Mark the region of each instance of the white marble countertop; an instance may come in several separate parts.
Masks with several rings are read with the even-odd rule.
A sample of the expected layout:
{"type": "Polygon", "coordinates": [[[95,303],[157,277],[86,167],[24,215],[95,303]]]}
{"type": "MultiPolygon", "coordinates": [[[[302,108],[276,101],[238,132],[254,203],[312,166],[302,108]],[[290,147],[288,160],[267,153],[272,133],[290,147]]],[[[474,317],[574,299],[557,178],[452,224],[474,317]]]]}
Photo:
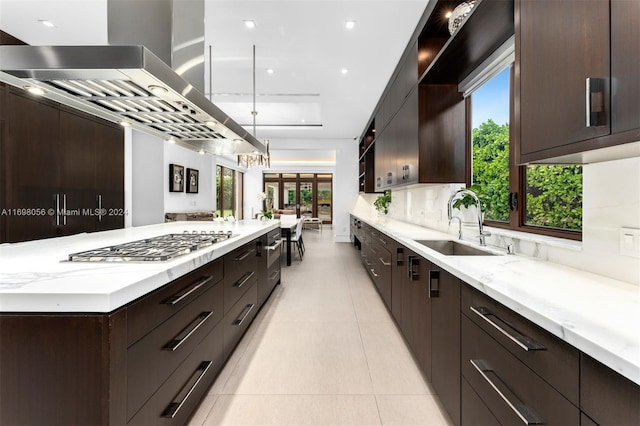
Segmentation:
{"type": "Polygon", "coordinates": [[[519,255],[506,255],[505,251],[489,250],[502,255],[496,256],[445,256],[416,242],[416,240],[450,240],[456,238],[449,234],[391,219],[381,221],[377,217],[353,213],[359,219],[391,237],[432,262],[575,347],[640,385],[640,288],[635,285],[572,268],[519,255]]]}
{"type": "Polygon", "coordinates": [[[110,312],[207,263],[280,226],[278,220],[263,222],[258,221],[222,222],[176,222],[55,238],[19,243],[0,245],[0,312],[88,312],[103,313],[110,312]],[[166,262],[66,262],[68,254],[151,237],[185,231],[232,230],[238,236],[166,262]]]}

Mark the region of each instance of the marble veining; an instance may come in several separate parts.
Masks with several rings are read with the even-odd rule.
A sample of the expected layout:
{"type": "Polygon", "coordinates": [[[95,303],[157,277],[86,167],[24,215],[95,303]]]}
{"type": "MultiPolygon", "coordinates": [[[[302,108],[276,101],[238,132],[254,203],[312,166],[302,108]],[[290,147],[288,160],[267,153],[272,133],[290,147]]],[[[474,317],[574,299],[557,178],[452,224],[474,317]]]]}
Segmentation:
{"type": "Polygon", "coordinates": [[[79,234],[71,236],[11,244],[0,245],[0,312],[110,312],[207,263],[214,260],[271,230],[279,227],[279,222],[241,221],[231,227],[236,237],[165,262],[68,262],[67,254],[171,233],[181,233],[185,231],[218,231],[222,225],[211,222],[177,222],[87,234],[79,234]]]}
{"type": "Polygon", "coordinates": [[[640,288],[636,285],[566,266],[519,254],[507,256],[506,251],[489,248],[493,253],[502,254],[497,256],[445,256],[416,242],[421,239],[456,239],[453,235],[405,222],[389,219],[383,222],[373,215],[356,213],[358,218],[391,237],[432,262],[568,343],[640,385],[640,292],[640,288]]]}

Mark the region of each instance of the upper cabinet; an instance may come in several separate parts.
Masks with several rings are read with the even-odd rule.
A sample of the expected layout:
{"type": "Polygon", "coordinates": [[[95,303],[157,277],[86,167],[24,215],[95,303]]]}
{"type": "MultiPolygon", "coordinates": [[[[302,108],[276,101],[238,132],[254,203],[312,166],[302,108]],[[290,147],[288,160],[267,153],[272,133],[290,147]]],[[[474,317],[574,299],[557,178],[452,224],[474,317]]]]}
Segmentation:
{"type": "Polygon", "coordinates": [[[501,45],[514,33],[513,2],[498,0],[479,0],[461,26],[451,35],[448,30],[446,12],[461,2],[442,0],[429,4],[391,79],[380,100],[374,114],[375,130],[375,145],[374,191],[378,192],[397,186],[415,183],[462,183],[466,181],[467,141],[466,133],[467,113],[467,104],[457,85],[493,53],[501,45]]]}
{"type": "Polygon", "coordinates": [[[520,109],[520,162],[570,162],[579,163],[599,160],[596,155],[584,156],[586,151],[640,140],[640,63],[637,59],[640,54],[640,2],[629,0],[567,2],[548,0],[517,0],[516,45],[516,96],[520,109]]]}

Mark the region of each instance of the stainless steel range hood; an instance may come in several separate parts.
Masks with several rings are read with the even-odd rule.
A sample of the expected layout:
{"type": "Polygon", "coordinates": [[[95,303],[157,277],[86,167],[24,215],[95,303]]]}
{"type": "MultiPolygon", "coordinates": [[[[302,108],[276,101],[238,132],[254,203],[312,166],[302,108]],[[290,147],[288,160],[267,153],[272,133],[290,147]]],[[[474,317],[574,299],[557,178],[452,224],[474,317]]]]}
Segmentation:
{"type": "Polygon", "coordinates": [[[236,154],[267,153],[264,145],[222,111],[165,63],[143,46],[0,46],[0,81],[19,87],[39,87],[45,91],[45,97],[114,122],[125,122],[140,130],[175,142],[188,148],[214,154],[236,154]]]}

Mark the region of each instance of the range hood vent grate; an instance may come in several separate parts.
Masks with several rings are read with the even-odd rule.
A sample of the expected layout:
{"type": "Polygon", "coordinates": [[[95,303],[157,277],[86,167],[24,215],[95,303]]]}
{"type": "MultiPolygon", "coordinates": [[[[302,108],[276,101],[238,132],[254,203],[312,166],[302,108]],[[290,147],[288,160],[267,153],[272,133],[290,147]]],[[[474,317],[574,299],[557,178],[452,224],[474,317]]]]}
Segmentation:
{"type": "Polygon", "coordinates": [[[181,77],[143,46],[0,46],[0,79],[16,86],[35,85],[45,89],[49,98],[114,122],[126,121],[140,130],[173,140],[191,149],[202,150],[215,154],[266,153],[265,146],[213,104],[181,77]]]}

